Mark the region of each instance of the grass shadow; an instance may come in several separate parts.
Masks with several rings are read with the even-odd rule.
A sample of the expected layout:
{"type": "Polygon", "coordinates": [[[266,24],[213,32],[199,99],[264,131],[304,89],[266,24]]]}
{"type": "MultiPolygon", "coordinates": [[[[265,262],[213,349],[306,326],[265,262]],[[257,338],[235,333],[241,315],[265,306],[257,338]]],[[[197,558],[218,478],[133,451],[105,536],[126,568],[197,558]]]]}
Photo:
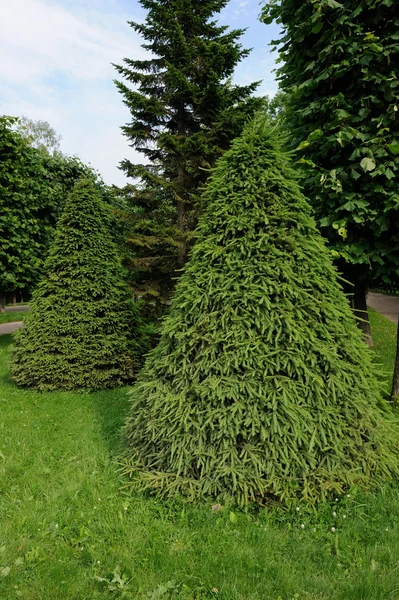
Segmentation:
{"type": "Polygon", "coordinates": [[[0,337],[0,350],[7,347],[11,345],[12,341],[12,334],[1,334],[0,337]]]}
{"type": "MultiPolygon", "coordinates": [[[[129,387],[122,387],[114,389],[108,389],[90,393],[89,395],[90,401],[96,421],[99,423],[101,434],[107,444],[110,454],[115,455],[121,448],[121,430],[126,419],[130,408],[130,400],[128,395],[129,387]]],[[[0,382],[4,385],[4,389],[9,386],[14,386],[11,376],[9,366],[11,355],[11,349],[13,341],[13,334],[2,334],[0,337],[0,382]]]]}
{"type": "Polygon", "coordinates": [[[91,394],[92,403],[95,415],[100,426],[102,435],[108,446],[110,453],[114,455],[120,452],[122,447],[122,442],[121,431],[127,417],[130,407],[130,399],[128,395],[129,387],[119,388],[101,391],[91,394]]]}

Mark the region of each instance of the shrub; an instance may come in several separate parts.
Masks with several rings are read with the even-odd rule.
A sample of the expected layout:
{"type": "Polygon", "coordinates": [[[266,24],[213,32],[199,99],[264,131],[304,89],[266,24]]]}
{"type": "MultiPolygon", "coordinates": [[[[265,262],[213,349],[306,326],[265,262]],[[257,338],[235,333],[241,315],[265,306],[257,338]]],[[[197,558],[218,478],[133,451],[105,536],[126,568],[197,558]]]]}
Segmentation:
{"type": "Polygon", "coordinates": [[[137,369],[140,343],[140,323],[137,310],[125,280],[117,248],[111,236],[111,215],[108,208],[103,204],[93,182],[88,179],[77,184],[70,195],[58,225],[45,267],[45,276],[33,294],[30,311],[25,320],[25,327],[16,334],[12,363],[12,377],[17,384],[42,389],[95,389],[116,386],[132,380],[137,369]]]}
{"type": "Polygon", "coordinates": [[[138,382],[131,392],[133,404],[126,427],[127,455],[124,471],[131,476],[133,488],[154,490],[161,495],[182,495],[192,499],[209,497],[239,504],[272,499],[288,502],[299,496],[312,503],[355,483],[365,488],[380,483],[398,472],[398,428],[384,405],[372,368],[371,355],[363,341],[322,238],[318,232],[308,204],[299,189],[288,155],[281,151],[277,136],[261,118],[252,123],[222,158],[205,193],[207,209],[200,222],[197,241],[187,267],[178,284],[171,311],[162,325],[160,343],[149,355],[138,382]]]}

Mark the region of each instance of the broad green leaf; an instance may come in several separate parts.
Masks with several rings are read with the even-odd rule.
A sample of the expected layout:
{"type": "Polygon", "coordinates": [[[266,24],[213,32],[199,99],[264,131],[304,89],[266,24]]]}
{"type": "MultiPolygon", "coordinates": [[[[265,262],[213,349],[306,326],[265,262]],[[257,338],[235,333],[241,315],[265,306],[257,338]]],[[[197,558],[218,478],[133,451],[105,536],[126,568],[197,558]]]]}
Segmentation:
{"type": "Polygon", "coordinates": [[[382,44],[371,43],[369,47],[372,51],[376,53],[380,53],[382,52],[384,48],[382,44]]]}
{"type": "Polygon", "coordinates": [[[375,169],[376,165],[373,159],[372,159],[368,157],[364,157],[360,163],[361,168],[366,172],[372,171],[375,169]]]}
{"type": "Polygon", "coordinates": [[[370,31],[364,36],[364,40],[369,42],[373,42],[378,41],[379,38],[377,37],[373,31],[370,31]]]}
{"type": "Polygon", "coordinates": [[[351,211],[354,210],[355,206],[355,204],[351,201],[349,201],[343,205],[342,208],[345,210],[351,211]]]}
{"type": "Polygon", "coordinates": [[[388,179],[392,179],[395,178],[395,175],[393,171],[389,168],[388,167],[385,171],[385,175],[388,179]]]}
{"type": "Polygon", "coordinates": [[[389,145],[388,148],[391,153],[395,155],[399,154],[399,143],[393,143],[389,145]]]}
{"type": "Polygon", "coordinates": [[[315,34],[319,33],[322,29],[324,25],[323,21],[320,20],[314,25],[312,29],[312,33],[316,33],[315,34]]]}
{"type": "Polygon", "coordinates": [[[316,79],[317,82],[322,81],[328,79],[329,75],[329,73],[328,71],[324,71],[323,73],[319,75],[316,79]]]}
{"type": "Polygon", "coordinates": [[[308,141],[307,140],[302,142],[301,142],[297,148],[296,147],[296,151],[300,151],[306,148],[310,145],[308,141]]]}
{"type": "Polygon", "coordinates": [[[318,129],[314,131],[308,136],[307,142],[311,142],[320,138],[323,137],[323,131],[320,129],[318,129]]]}
{"type": "Polygon", "coordinates": [[[333,9],[340,8],[344,8],[344,6],[340,3],[335,0],[326,0],[326,4],[331,8],[335,8],[333,9]]]}

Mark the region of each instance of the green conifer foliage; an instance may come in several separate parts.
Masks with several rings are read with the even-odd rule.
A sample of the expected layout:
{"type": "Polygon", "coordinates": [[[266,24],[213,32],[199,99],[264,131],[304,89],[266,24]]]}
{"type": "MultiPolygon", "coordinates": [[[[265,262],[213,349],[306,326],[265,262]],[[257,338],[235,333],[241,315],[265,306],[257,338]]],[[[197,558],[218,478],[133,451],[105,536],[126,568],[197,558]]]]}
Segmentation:
{"type": "Polygon", "coordinates": [[[56,389],[97,389],[116,386],[132,380],[136,371],[139,346],[139,322],[137,309],[125,280],[117,248],[112,238],[110,229],[111,214],[102,201],[94,182],[88,179],[80,181],[71,193],[57,227],[54,240],[45,267],[45,276],[34,292],[30,312],[27,316],[24,328],[17,332],[12,362],[12,377],[17,384],[43,390],[56,389]]]}
{"type": "Polygon", "coordinates": [[[242,131],[245,124],[264,104],[264,100],[253,96],[260,82],[240,86],[232,82],[236,66],[251,53],[240,44],[244,29],[232,29],[218,23],[219,13],[228,5],[228,0],[139,0],[138,4],[146,10],[145,21],[128,23],[143,40],[142,48],[149,54],[143,59],[124,58],[123,65],[114,65],[122,81],[115,82],[131,115],[131,119],[122,129],[132,147],[145,157],[144,164],[137,164],[128,159],[121,162],[121,167],[128,177],[134,179],[134,185],[129,186],[132,205],[140,210],[136,212],[129,244],[137,254],[129,267],[136,275],[136,290],[151,299],[168,297],[176,272],[184,266],[201,209],[200,192],[217,160],[242,131]],[[168,215],[166,222],[158,218],[165,211],[168,215]]]}
{"type": "Polygon", "coordinates": [[[397,428],[384,406],[372,369],[369,351],[363,342],[325,246],[290,166],[290,157],[280,150],[277,137],[261,119],[250,125],[221,160],[206,191],[207,209],[200,221],[197,243],[177,288],[171,311],[163,323],[159,345],[152,351],[132,392],[132,411],[125,430],[128,446],[125,468],[135,489],[151,489],[162,495],[182,495],[194,499],[210,497],[243,505],[249,501],[266,501],[271,498],[287,502],[298,496],[312,503],[355,483],[367,487],[382,481],[398,471],[397,428]]]}

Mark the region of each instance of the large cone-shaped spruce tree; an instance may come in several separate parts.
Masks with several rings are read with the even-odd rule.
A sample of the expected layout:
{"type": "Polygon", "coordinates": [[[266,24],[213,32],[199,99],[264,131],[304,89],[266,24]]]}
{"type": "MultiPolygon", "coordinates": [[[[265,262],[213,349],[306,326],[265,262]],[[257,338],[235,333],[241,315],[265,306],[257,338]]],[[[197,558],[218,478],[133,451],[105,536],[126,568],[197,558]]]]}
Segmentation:
{"type": "Polygon", "coordinates": [[[299,496],[313,503],[356,483],[366,488],[389,479],[399,471],[398,428],[381,398],[368,351],[357,327],[322,238],[318,232],[308,204],[301,193],[287,155],[280,150],[276,135],[262,119],[255,120],[236,141],[217,166],[205,193],[207,209],[200,222],[197,241],[185,272],[178,283],[171,311],[162,325],[160,343],[150,354],[132,394],[133,406],[125,430],[128,446],[125,470],[136,489],[151,489],[162,495],[182,495],[194,499],[208,497],[240,504],[277,498],[285,503],[299,496]]]}
{"type": "Polygon", "coordinates": [[[42,389],[97,389],[116,386],[132,380],[137,369],[139,344],[139,321],[138,312],[126,283],[117,248],[111,236],[111,213],[101,200],[93,182],[89,180],[83,180],[77,184],[70,195],[57,227],[54,240],[45,265],[45,276],[34,292],[30,312],[25,319],[25,327],[16,333],[12,364],[12,377],[17,384],[42,389]]]}

